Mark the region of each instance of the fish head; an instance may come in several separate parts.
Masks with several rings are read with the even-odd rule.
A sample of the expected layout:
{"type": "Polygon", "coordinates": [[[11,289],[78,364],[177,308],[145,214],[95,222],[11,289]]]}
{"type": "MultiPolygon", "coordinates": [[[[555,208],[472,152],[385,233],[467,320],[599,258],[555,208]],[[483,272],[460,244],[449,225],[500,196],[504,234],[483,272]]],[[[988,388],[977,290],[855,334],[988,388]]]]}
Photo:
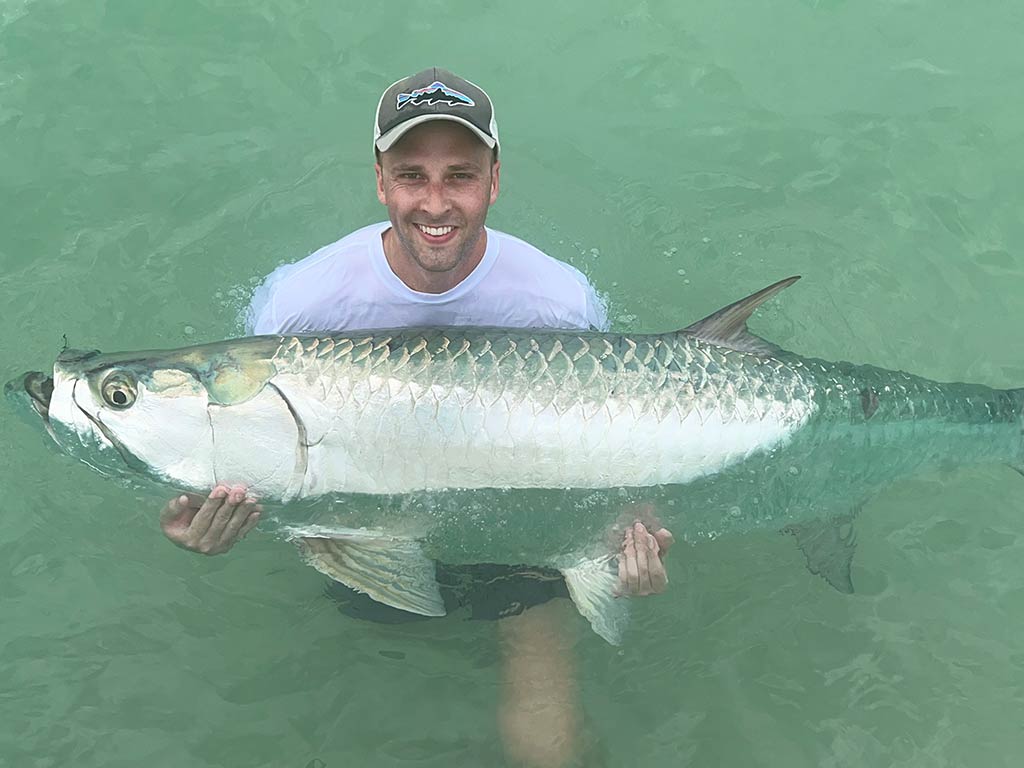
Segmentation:
{"type": "Polygon", "coordinates": [[[41,372],[29,372],[6,385],[7,395],[27,403],[60,448],[106,475],[142,475],[188,488],[207,490],[218,483],[214,455],[215,420],[210,411],[253,398],[270,378],[266,361],[237,357],[209,345],[178,350],[111,354],[66,350],[56,360],[51,377],[41,372]]]}
{"type": "Polygon", "coordinates": [[[8,394],[27,401],[60,448],[105,474],[124,475],[139,473],[162,479],[190,480],[188,466],[191,455],[202,454],[202,447],[213,440],[207,409],[210,396],[196,372],[165,357],[151,357],[144,353],[114,356],[68,349],[55,360],[52,376],[33,371],[6,385],[8,394]]]}

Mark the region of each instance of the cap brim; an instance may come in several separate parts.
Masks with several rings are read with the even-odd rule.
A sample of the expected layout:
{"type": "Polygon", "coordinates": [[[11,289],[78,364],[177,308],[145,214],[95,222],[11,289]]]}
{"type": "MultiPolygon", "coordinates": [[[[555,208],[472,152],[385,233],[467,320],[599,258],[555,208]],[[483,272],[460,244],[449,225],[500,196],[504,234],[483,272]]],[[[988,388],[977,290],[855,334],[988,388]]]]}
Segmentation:
{"type": "Polygon", "coordinates": [[[489,148],[493,149],[497,144],[496,140],[465,119],[455,116],[444,114],[428,114],[415,117],[402,123],[383,134],[375,142],[376,148],[382,152],[386,152],[403,136],[410,130],[418,125],[431,121],[440,120],[455,122],[468,128],[489,148]]]}

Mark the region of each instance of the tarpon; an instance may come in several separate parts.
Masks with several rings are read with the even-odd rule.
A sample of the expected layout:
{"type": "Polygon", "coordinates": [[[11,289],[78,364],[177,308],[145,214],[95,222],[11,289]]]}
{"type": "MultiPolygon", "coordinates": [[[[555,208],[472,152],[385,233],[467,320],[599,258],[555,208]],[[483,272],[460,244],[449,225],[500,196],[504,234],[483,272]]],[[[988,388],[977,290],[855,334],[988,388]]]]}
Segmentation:
{"type": "Polygon", "coordinates": [[[264,500],[283,503],[272,517],[316,569],[389,605],[426,615],[444,614],[433,565],[486,562],[546,566],[561,570],[579,610],[605,639],[617,643],[626,624],[626,601],[613,599],[617,577],[612,565],[633,501],[652,501],[659,522],[691,539],[769,527],[794,533],[812,569],[842,591],[853,591],[849,568],[855,540],[848,524],[862,503],[895,479],[928,466],[986,462],[1024,465],[1024,390],[930,381],[901,371],[800,357],[749,333],[745,323],[757,306],[798,279],[790,277],[677,332],[645,335],[571,331],[462,328],[384,330],[317,335],[254,337],[166,351],[108,354],[66,351],[57,359],[52,376],[32,372],[8,384],[7,391],[30,401],[59,446],[103,472],[141,473],[169,486],[202,492],[219,483],[243,483],[264,500]]]}

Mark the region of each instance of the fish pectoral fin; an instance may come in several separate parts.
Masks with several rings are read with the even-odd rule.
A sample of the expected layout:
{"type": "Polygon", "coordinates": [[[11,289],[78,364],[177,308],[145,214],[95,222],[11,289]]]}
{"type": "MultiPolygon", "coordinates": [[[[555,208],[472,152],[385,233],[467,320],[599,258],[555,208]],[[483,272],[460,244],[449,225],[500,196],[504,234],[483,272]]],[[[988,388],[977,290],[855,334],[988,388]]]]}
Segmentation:
{"type": "Polygon", "coordinates": [[[787,526],[783,531],[794,536],[800,549],[806,557],[808,570],[812,573],[820,576],[838,591],[851,595],[854,591],[851,574],[852,560],[856,546],[856,535],[853,526],[853,521],[856,515],[855,511],[848,514],[827,520],[815,521],[787,526]]]}
{"type": "Polygon", "coordinates": [[[327,536],[292,536],[307,563],[329,577],[384,604],[413,613],[428,616],[444,616],[446,612],[437,581],[435,563],[424,554],[419,543],[414,540],[354,532],[350,535],[334,534],[327,536]]]}
{"type": "Polygon", "coordinates": [[[618,571],[613,568],[615,556],[606,556],[601,558],[581,560],[577,565],[561,569],[571,598],[582,616],[587,619],[596,633],[612,645],[619,645],[629,621],[628,599],[617,597],[618,571]]]}

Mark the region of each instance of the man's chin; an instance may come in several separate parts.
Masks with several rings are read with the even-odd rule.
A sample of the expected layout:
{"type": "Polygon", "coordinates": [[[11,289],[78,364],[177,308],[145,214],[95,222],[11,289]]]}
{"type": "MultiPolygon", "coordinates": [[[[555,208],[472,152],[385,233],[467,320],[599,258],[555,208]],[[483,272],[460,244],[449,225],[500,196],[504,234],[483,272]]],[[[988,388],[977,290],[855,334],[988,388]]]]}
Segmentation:
{"type": "Polygon", "coordinates": [[[432,253],[430,254],[421,254],[417,260],[418,266],[425,271],[433,274],[440,275],[453,272],[458,269],[463,260],[454,255],[448,258],[441,254],[432,253]]]}
{"type": "Polygon", "coordinates": [[[441,244],[431,244],[416,227],[412,233],[407,231],[399,239],[405,247],[406,254],[412,257],[419,269],[438,276],[448,273],[457,272],[472,256],[473,246],[466,241],[466,232],[460,227],[455,239],[441,244]]]}
{"type": "Polygon", "coordinates": [[[417,261],[422,268],[428,271],[440,273],[447,272],[457,268],[469,256],[468,252],[460,238],[453,241],[436,245],[420,240],[419,247],[414,250],[417,261]]]}

